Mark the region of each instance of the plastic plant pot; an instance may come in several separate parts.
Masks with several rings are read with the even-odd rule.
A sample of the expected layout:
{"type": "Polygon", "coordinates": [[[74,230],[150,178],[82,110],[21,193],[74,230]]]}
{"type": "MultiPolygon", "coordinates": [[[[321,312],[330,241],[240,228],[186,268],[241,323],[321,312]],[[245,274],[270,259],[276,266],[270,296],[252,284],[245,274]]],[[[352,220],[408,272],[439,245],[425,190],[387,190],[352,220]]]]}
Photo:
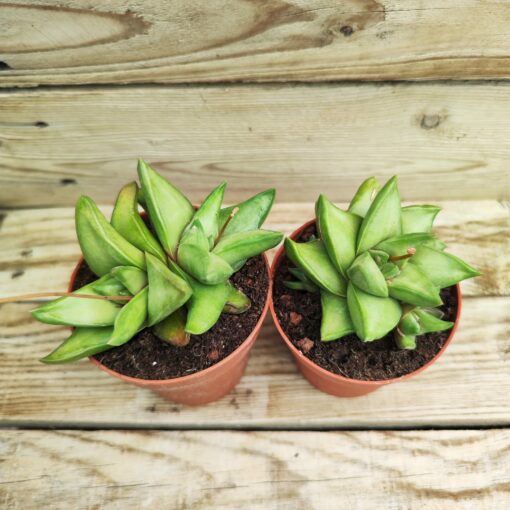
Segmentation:
{"type": "MultiPolygon", "coordinates": [[[[243,374],[248,361],[250,351],[259,335],[261,327],[268,310],[270,298],[272,294],[272,281],[269,277],[270,269],[266,254],[262,254],[268,276],[269,284],[265,304],[260,317],[254,328],[250,334],[239,347],[225,358],[212,366],[200,371],[186,376],[161,380],[147,380],[124,375],[108,368],[93,357],[88,358],[93,364],[110,375],[123,381],[152,391],[170,401],[187,405],[202,405],[219,399],[226,395],[237,385],[243,374]]],[[[75,279],[82,262],[82,257],[73,271],[70,281],[68,290],[72,291],[75,279]]]]}
{"type": "MultiPolygon", "coordinates": [[[[313,386],[326,393],[340,397],[358,397],[373,392],[382,386],[406,380],[418,374],[436,362],[450,344],[457,329],[460,317],[462,302],[460,287],[457,283],[457,312],[454,325],[445,343],[435,356],[428,362],[412,372],[396,378],[381,380],[357,380],[335,374],[319,366],[309,359],[292,343],[283,329],[276,314],[272,294],[270,298],[270,309],[274,323],[282,339],[291,352],[301,373],[313,386]]],[[[277,270],[285,254],[284,248],[282,244],[275,257],[271,269],[271,280],[274,280],[277,270]]],[[[295,241],[305,229],[315,223],[315,219],[309,221],[297,229],[289,236],[295,241]]]]}

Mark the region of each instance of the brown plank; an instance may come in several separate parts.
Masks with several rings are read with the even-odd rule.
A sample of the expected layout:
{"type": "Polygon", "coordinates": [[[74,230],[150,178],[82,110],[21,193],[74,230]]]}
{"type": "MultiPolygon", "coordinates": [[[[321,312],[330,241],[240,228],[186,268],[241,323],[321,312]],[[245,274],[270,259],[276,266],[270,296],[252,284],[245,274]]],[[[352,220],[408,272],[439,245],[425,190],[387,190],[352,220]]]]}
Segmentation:
{"type": "Polygon", "coordinates": [[[326,4],[315,0],[256,2],[251,0],[210,2],[203,0],[193,2],[148,0],[135,4],[119,0],[110,0],[93,5],[84,0],[68,0],[65,4],[43,0],[13,0],[0,6],[3,29],[0,34],[1,86],[31,86],[42,84],[138,83],[142,82],[175,83],[185,82],[323,80],[478,79],[510,77],[510,37],[507,30],[510,8],[507,2],[496,1],[453,0],[447,3],[436,0],[424,3],[418,0],[347,0],[326,4]]]}
{"type": "Polygon", "coordinates": [[[510,114],[510,87],[505,84],[469,85],[424,84],[376,85],[355,86],[330,84],[300,86],[248,86],[173,88],[148,87],[39,90],[0,94],[0,205],[11,207],[57,206],[72,205],[80,193],[90,194],[103,203],[111,203],[121,185],[136,176],[136,158],[144,157],[190,194],[193,200],[201,200],[221,179],[229,182],[229,196],[232,201],[268,187],[277,187],[279,201],[305,202],[314,200],[325,189],[333,200],[349,200],[360,181],[373,173],[384,179],[398,172],[403,196],[409,200],[472,199],[510,199],[510,148],[507,137],[510,114]]]}
{"type": "Polygon", "coordinates": [[[422,508],[429,510],[456,510],[460,508],[507,508],[510,500],[510,430],[504,429],[483,431],[339,432],[198,432],[44,431],[4,431],[0,439],[3,463],[0,473],[0,497],[5,508],[32,510],[43,508],[62,509],[142,509],[163,508],[204,510],[227,509],[273,510],[358,509],[384,508],[390,510],[422,508]]]}

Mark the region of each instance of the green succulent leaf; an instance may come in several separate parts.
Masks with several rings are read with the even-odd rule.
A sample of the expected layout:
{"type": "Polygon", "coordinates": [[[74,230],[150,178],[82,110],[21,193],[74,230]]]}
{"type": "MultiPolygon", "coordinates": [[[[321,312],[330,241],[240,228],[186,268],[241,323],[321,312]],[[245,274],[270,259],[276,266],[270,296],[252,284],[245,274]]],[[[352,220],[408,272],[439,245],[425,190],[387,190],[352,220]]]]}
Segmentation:
{"type": "Polygon", "coordinates": [[[437,238],[433,238],[429,240],[422,243],[420,243],[424,246],[429,246],[429,247],[439,251],[443,251],[447,246],[446,243],[441,240],[437,238]]]}
{"type": "Polygon", "coordinates": [[[132,298],[120,311],[115,320],[113,332],[107,344],[111,346],[119,346],[124,344],[131,340],[133,336],[145,326],[147,315],[147,306],[149,290],[147,286],[132,298]]]}
{"type": "Polygon", "coordinates": [[[112,269],[111,274],[113,276],[128,290],[130,294],[134,295],[141,291],[148,283],[147,273],[141,269],[131,266],[118,266],[112,269]]]}
{"type": "Polygon", "coordinates": [[[389,261],[389,254],[386,252],[381,250],[375,249],[370,249],[372,250],[368,250],[368,251],[374,260],[377,264],[377,265],[381,267],[389,261]]]}
{"type": "Polygon", "coordinates": [[[285,280],[283,283],[285,287],[286,287],[293,290],[297,290],[311,292],[317,292],[319,289],[315,284],[311,283],[311,284],[300,281],[293,281],[285,280]]]}
{"type": "MultiPolygon", "coordinates": [[[[93,287],[95,293],[105,296],[128,296],[133,294],[122,283],[113,275],[113,271],[110,274],[96,281],[93,287]]],[[[126,303],[123,301],[118,302],[122,305],[126,303]]]]}
{"type": "Polygon", "coordinates": [[[439,288],[429,278],[427,274],[416,265],[409,263],[400,269],[400,273],[395,277],[387,281],[390,296],[403,302],[418,306],[437,306],[443,304],[439,294],[439,288]]]}
{"type": "Polygon", "coordinates": [[[354,332],[354,326],[350,317],[346,299],[335,295],[325,290],[321,290],[321,305],[322,309],[321,330],[321,341],[325,342],[335,340],[354,332]]]}
{"type": "Polygon", "coordinates": [[[347,289],[347,302],[350,316],[353,323],[356,334],[362,341],[372,341],[383,337],[397,325],[400,319],[402,311],[398,302],[390,297],[386,298],[374,296],[365,292],[358,288],[350,282],[347,289]]]}
{"type": "Polygon", "coordinates": [[[273,247],[280,243],[283,237],[282,233],[266,230],[252,230],[229,235],[224,235],[219,242],[214,248],[212,253],[223,259],[229,266],[238,269],[240,263],[273,247]]]}
{"type": "Polygon", "coordinates": [[[192,289],[187,280],[177,275],[173,272],[157,258],[147,253],[146,256],[147,260],[148,288],[148,327],[158,323],[171,314],[186,303],[192,294],[192,289]]]}
{"type": "Polygon", "coordinates": [[[231,289],[226,303],[224,307],[223,312],[233,314],[239,314],[243,313],[248,310],[251,306],[251,302],[249,298],[240,290],[231,285],[231,289]]]}
{"type": "Polygon", "coordinates": [[[319,287],[312,282],[300,268],[294,268],[289,268],[289,272],[298,279],[298,282],[284,282],[284,284],[288,283],[292,284],[296,283],[301,284],[297,286],[293,285],[288,286],[288,288],[293,288],[297,290],[306,290],[310,292],[319,292],[319,287]]]}
{"type": "Polygon", "coordinates": [[[325,196],[321,194],[316,204],[316,211],[317,227],[328,254],[331,260],[341,274],[345,276],[347,270],[355,258],[356,254],[356,240],[361,220],[359,216],[341,210],[328,200],[325,196]]]}
{"type": "Polygon", "coordinates": [[[455,284],[463,280],[481,275],[478,271],[456,256],[422,245],[417,250],[410,262],[423,270],[434,284],[440,288],[444,288],[455,284]]]}
{"type": "Polygon", "coordinates": [[[293,263],[302,269],[308,278],[312,280],[318,286],[336,295],[345,297],[346,293],[346,281],[337,270],[331,261],[327,253],[325,246],[321,240],[317,240],[305,243],[298,243],[288,238],[285,241],[285,250],[287,255],[293,263]]]}
{"type": "Polygon", "coordinates": [[[136,182],[131,182],[122,188],[117,198],[111,219],[112,226],[126,239],[133,245],[142,251],[151,253],[162,261],[166,261],[166,256],[160,244],[152,234],[141,217],[138,211],[138,203],[137,199],[138,189],[136,182]]]}
{"type": "Polygon", "coordinates": [[[416,336],[412,335],[405,335],[398,332],[398,329],[395,333],[395,343],[399,349],[412,350],[416,349],[416,336]]]}
{"type": "MultiPolygon", "coordinates": [[[[47,303],[46,303],[32,311],[32,315],[41,322],[51,324],[73,326],[90,326],[99,327],[112,325],[121,308],[120,306],[112,301],[92,299],[82,299],[71,297],[62,297],[47,303]]],[[[112,276],[106,275],[101,278],[73,292],[73,294],[89,294],[102,295],[95,290],[95,285],[101,287],[105,282],[110,280],[112,276]]]]}
{"type": "Polygon", "coordinates": [[[356,258],[347,271],[347,274],[351,282],[357,286],[360,289],[375,296],[384,297],[388,297],[388,287],[385,278],[380,269],[372,257],[368,252],[364,252],[356,258]]]}
{"type": "Polygon", "coordinates": [[[357,244],[357,255],[377,245],[386,239],[400,234],[401,228],[401,207],[399,194],[396,177],[392,177],[378,193],[367,212],[363,220],[359,229],[357,244]]]}
{"type": "Polygon", "coordinates": [[[94,355],[112,348],[108,343],[113,331],[113,327],[80,327],[74,329],[71,335],[67,339],[48,355],[39,361],[48,364],[66,363],[76,361],[83,358],[94,355]]]}
{"type": "Polygon", "coordinates": [[[433,205],[413,205],[413,206],[402,207],[402,233],[406,234],[407,233],[431,232],[434,220],[438,213],[440,212],[441,208],[433,205]]]}
{"type": "Polygon", "coordinates": [[[409,249],[415,249],[419,246],[434,239],[431,233],[411,233],[389,238],[378,244],[376,248],[387,253],[391,256],[398,256],[405,255],[409,249]]]}
{"type": "Polygon", "coordinates": [[[223,235],[231,235],[236,233],[248,231],[260,228],[264,222],[272,206],[275,196],[275,189],[268,189],[236,205],[225,208],[221,210],[219,219],[220,231],[224,228],[223,235]],[[238,210],[225,227],[234,208],[238,210]]]}
{"type": "Polygon", "coordinates": [[[108,273],[112,268],[121,265],[130,265],[145,269],[145,259],[143,253],[128,241],[110,225],[93,200],[85,196],[81,196],[77,202],[75,216],[77,237],[84,257],[91,270],[100,277],[108,273]]]}
{"type": "Polygon", "coordinates": [[[175,259],[178,244],[184,230],[192,218],[194,213],[193,206],[183,194],[168,181],[142,160],[138,161],[138,173],[146,206],[150,216],[151,222],[166,253],[175,259]]]}
{"type": "Polygon", "coordinates": [[[230,264],[221,257],[214,253],[209,252],[209,243],[204,231],[199,221],[195,221],[183,237],[178,249],[178,261],[181,267],[196,279],[205,284],[212,285],[218,284],[226,280],[233,274],[234,270],[230,264]]]}
{"type": "Polygon", "coordinates": [[[177,347],[182,347],[188,344],[190,340],[190,334],[185,331],[186,315],[184,308],[179,308],[167,317],[164,320],[153,326],[152,330],[158,338],[177,347]]]}
{"type": "Polygon", "coordinates": [[[400,269],[398,265],[391,262],[390,262],[383,264],[380,268],[380,270],[386,280],[393,278],[394,278],[400,274],[400,269]]]}
{"type": "Polygon", "coordinates": [[[420,325],[420,334],[442,331],[452,328],[454,324],[453,322],[447,321],[442,320],[433,313],[429,311],[423,309],[417,308],[414,313],[418,320],[420,325]]]}
{"type": "Polygon", "coordinates": [[[202,227],[205,235],[209,243],[209,249],[213,247],[219,232],[219,215],[223,199],[226,186],[226,182],[223,182],[209,194],[195,214],[192,221],[192,224],[198,220],[202,227]]]}
{"type": "Polygon", "coordinates": [[[417,317],[412,310],[408,312],[403,314],[398,326],[401,332],[405,335],[419,335],[421,327],[417,317]]]}
{"type": "Polygon", "coordinates": [[[348,209],[349,212],[357,215],[362,218],[364,218],[377,195],[380,189],[380,185],[375,177],[370,177],[364,181],[358,189],[351,202],[348,209]]]}

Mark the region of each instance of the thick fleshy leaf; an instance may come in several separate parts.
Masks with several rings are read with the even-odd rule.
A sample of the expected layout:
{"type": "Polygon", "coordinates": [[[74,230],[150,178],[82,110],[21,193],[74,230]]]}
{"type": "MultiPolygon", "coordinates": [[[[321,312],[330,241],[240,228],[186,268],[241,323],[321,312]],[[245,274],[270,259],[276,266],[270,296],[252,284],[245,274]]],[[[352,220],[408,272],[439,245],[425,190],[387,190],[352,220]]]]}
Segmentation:
{"type": "Polygon", "coordinates": [[[412,233],[410,234],[405,234],[387,239],[377,245],[376,249],[387,253],[391,256],[401,256],[407,254],[409,249],[415,250],[416,248],[424,243],[434,239],[431,233],[412,233]]]}
{"type": "Polygon", "coordinates": [[[362,218],[365,216],[380,189],[380,185],[375,177],[370,177],[363,182],[358,189],[351,202],[348,209],[349,212],[357,215],[362,218]]]}
{"type": "Polygon", "coordinates": [[[434,220],[438,213],[440,212],[441,208],[433,205],[413,205],[413,206],[402,207],[402,233],[431,232],[434,220]]]}
{"type": "Polygon", "coordinates": [[[345,297],[346,293],[346,282],[331,261],[329,257],[322,241],[318,240],[305,243],[298,243],[288,238],[285,241],[285,252],[292,262],[303,270],[308,278],[309,278],[318,286],[334,294],[345,297]]]}
{"type": "Polygon", "coordinates": [[[321,329],[321,341],[330,341],[338,339],[350,333],[354,333],[354,326],[350,317],[346,298],[340,297],[321,289],[321,306],[322,310],[321,329]]]}
{"type": "Polygon", "coordinates": [[[380,266],[380,270],[386,280],[396,277],[400,273],[400,269],[398,265],[390,262],[388,262],[380,266]]]}
{"type": "Polygon", "coordinates": [[[414,313],[418,320],[420,325],[420,334],[422,334],[447,330],[453,327],[454,323],[453,322],[441,320],[441,319],[428,311],[420,308],[416,308],[414,313]]]}
{"type": "Polygon", "coordinates": [[[380,250],[374,249],[372,249],[368,251],[378,266],[382,266],[388,262],[389,260],[389,255],[387,252],[380,250]]]}
{"type": "Polygon", "coordinates": [[[70,337],[68,338],[53,351],[39,361],[49,364],[66,363],[75,361],[107,350],[113,348],[107,343],[113,333],[113,327],[82,327],[74,329],[70,337]]]}
{"type": "Polygon", "coordinates": [[[186,317],[185,309],[182,307],[174,312],[162,321],[153,326],[152,330],[160,339],[177,347],[182,347],[188,344],[190,340],[190,334],[185,331],[186,317]]]}
{"type": "Polygon", "coordinates": [[[315,292],[319,291],[319,287],[312,283],[313,287],[312,287],[308,284],[301,281],[295,281],[285,280],[283,283],[285,287],[286,287],[293,290],[297,290],[311,292],[315,292]]]}
{"type": "MultiPolygon", "coordinates": [[[[134,294],[128,290],[113,274],[113,269],[110,274],[103,277],[95,282],[93,286],[95,293],[105,296],[128,296],[134,294]]],[[[120,304],[126,304],[123,300],[120,304]]],[[[139,271],[141,270],[134,268],[139,271]]]]}
{"type": "Polygon", "coordinates": [[[148,282],[147,273],[142,270],[132,266],[119,266],[112,269],[111,274],[127,288],[132,295],[136,294],[146,286],[148,282]]]}
{"type": "Polygon", "coordinates": [[[209,244],[207,238],[199,221],[195,221],[187,231],[182,239],[178,249],[178,261],[181,267],[192,276],[201,282],[208,285],[214,285],[224,281],[232,275],[235,270],[224,259],[214,253],[209,252],[209,244]]]}
{"type": "Polygon", "coordinates": [[[239,263],[272,248],[281,242],[283,235],[279,232],[263,230],[254,230],[228,235],[224,235],[219,242],[214,248],[212,253],[220,257],[232,267],[237,268],[239,263]]]}
{"type": "Polygon", "coordinates": [[[191,223],[193,224],[197,219],[202,226],[205,235],[209,242],[209,248],[212,248],[215,242],[219,232],[219,215],[223,199],[226,186],[226,182],[223,182],[208,195],[200,207],[196,212],[191,223]]]}
{"type": "Polygon", "coordinates": [[[405,335],[416,335],[420,333],[420,324],[416,316],[412,311],[408,311],[403,314],[398,326],[401,332],[405,335]]]}
{"type": "Polygon", "coordinates": [[[422,243],[422,245],[431,247],[432,248],[436,250],[440,251],[444,250],[447,246],[446,243],[441,240],[437,238],[433,238],[429,240],[422,243]]]}
{"type": "Polygon", "coordinates": [[[243,313],[248,310],[251,306],[251,302],[249,298],[240,290],[231,285],[231,289],[226,303],[223,310],[226,313],[235,314],[239,314],[243,313]]]}
{"type": "Polygon", "coordinates": [[[356,335],[363,341],[372,341],[383,337],[397,325],[400,319],[402,311],[398,302],[391,298],[376,297],[361,290],[351,283],[349,283],[347,291],[347,300],[349,313],[355,329],[356,335]]]}
{"type": "Polygon", "coordinates": [[[364,291],[375,296],[384,297],[388,297],[388,289],[385,278],[378,266],[372,257],[368,252],[365,252],[356,258],[347,271],[347,274],[351,282],[364,291]]]}
{"type": "Polygon", "coordinates": [[[412,335],[406,335],[402,334],[395,330],[395,342],[398,348],[403,349],[410,350],[414,350],[416,347],[416,336],[412,335]]]}
{"type": "Polygon", "coordinates": [[[389,180],[379,192],[372,203],[363,220],[359,229],[357,244],[357,253],[359,254],[377,245],[385,239],[399,235],[401,231],[401,206],[396,175],[389,180]]]}
{"type": "Polygon", "coordinates": [[[421,245],[411,259],[411,263],[421,268],[427,275],[430,280],[438,287],[443,288],[453,285],[463,280],[481,275],[478,271],[456,256],[421,245]]]}
{"type": "Polygon", "coordinates": [[[167,259],[164,251],[159,243],[150,231],[141,217],[138,210],[138,199],[137,201],[138,187],[136,182],[131,182],[122,188],[117,198],[111,219],[112,226],[126,239],[136,247],[142,251],[151,253],[163,261],[167,259]]]}
{"type": "Polygon", "coordinates": [[[148,288],[148,326],[151,326],[161,321],[186,303],[192,294],[192,289],[186,280],[172,272],[168,267],[155,257],[147,253],[146,256],[147,260],[148,288]]]}
{"type": "Polygon", "coordinates": [[[183,231],[193,216],[194,212],[193,206],[185,196],[167,180],[159,174],[146,163],[139,159],[138,166],[138,174],[142,186],[143,194],[150,217],[151,222],[164,249],[172,258],[175,258],[178,244],[183,231]]]}
{"type": "Polygon", "coordinates": [[[145,269],[145,259],[143,253],[128,241],[111,226],[92,199],[82,195],[77,202],[75,216],[77,237],[84,257],[91,270],[99,276],[105,275],[114,267],[121,265],[130,265],[145,269]]]}
{"type": "MultiPolygon", "coordinates": [[[[32,315],[41,322],[50,324],[74,326],[92,326],[96,327],[107,326],[114,324],[115,319],[121,308],[121,307],[112,301],[92,299],[68,297],[62,297],[47,303],[46,303],[32,311],[32,315]]],[[[94,290],[95,285],[101,285],[112,277],[106,275],[101,278],[73,292],[73,294],[89,294],[102,295],[94,290]]]]}
{"type": "Polygon", "coordinates": [[[220,229],[224,228],[223,235],[231,235],[239,232],[243,232],[260,228],[264,222],[272,206],[275,196],[275,189],[268,189],[236,205],[225,208],[221,210],[219,219],[220,229]],[[238,210],[225,227],[226,223],[234,209],[238,210]]]}
{"type": "Polygon", "coordinates": [[[222,313],[231,293],[232,287],[229,281],[225,281],[215,285],[204,285],[192,277],[174,262],[170,260],[170,267],[173,272],[182,278],[186,279],[193,291],[192,296],[186,304],[188,310],[185,331],[191,334],[198,335],[204,333],[214,326],[222,313]]]}
{"type": "Polygon", "coordinates": [[[418,306],[437,306],[443,304],[439,292],[439,287],[434,284],[428,277],[428,271],[427,273],[414,264],[408,263],[400,269],[400,273],[395,277],[387,281],[390,296],[403,302],[418,306]]]}
{"type": "Polygon", "coordinates": [[[147,306],[149,289],[146,287],[132,298],[120,311],[115,320],[114,327],[112,335],[107,343],[112,346],[119,346],[126,343],[139,331],[145,326],[147,317],[147,306]]]}
{"type": "Polygon", "coordinates": [[[308,278],[302,269],[298,268],[289,268],[290,273],[297,278],[298,282],[283,282],[289,288],[293,288],[297,290],[306,290],[310,292],[319,292],[319,287],[308,278]],[[301,285],[295,285],[296,283],[301,285]]]}
{"type": "Polygon", "coordinates": [[[361,221],[359,216],[341,210],[328,200],[322,193],[316,203],[316,217],[318,230],[331,260],[341,274],[345,276],[347,270],[355,258],[356,254],[356,242],[358,231],[361,221]]]}

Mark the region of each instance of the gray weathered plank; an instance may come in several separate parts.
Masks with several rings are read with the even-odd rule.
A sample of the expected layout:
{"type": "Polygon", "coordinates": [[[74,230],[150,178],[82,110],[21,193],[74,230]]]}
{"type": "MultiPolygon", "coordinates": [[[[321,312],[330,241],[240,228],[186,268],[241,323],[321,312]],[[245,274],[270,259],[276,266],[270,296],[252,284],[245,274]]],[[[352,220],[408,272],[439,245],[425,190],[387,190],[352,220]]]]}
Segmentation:
{"type": "Polygon", "coordinates": [[[222,179],[229,182],[231,201],[271,186],[277,187],[279,201],[312,201],[326,189],[333,200],[349,200],[360,181],[373,173],[383,179],[397,173],[401,176],[400,188],[407,200],[470,199],[508,199],[510,195],[510,147],[506,139],[510,121],[510,84],[452,85],[436,84],[363,85],[244,86],[183,88],[146,87],[39,90],[0,94],[0,206],[21,207],[72,205],[80,193],[91,194],[103,203],[111,203],[120,185],[136,177],[136,158],[145,158],[190,194],[192,200],[199,200],[222,179]]]}
{"type": "Polygon", "coordinates": [[[0,474],[0,499],[4,508],[15,510],[63,509],[145,509],[162,508],[204,510],[225,509],[274,510],[356,510],[382,508],[389,510],[414,509],[440,510],[477,509],[506,509],[510,502],[510,431],[506,429],[485,431],[337,432],[142,432],[100,431],[3,431],[0,440],[2,467],[0,474]]]}
{"type": "Polygon", "coordinates": [[[327,3],[317,0],[275,0],[268,2],[222,0],[213,2],[202,0],[192,2],[147,0],[135,3],[124,0],[110,0],[94,4],[84,0],[68,0],[64,3],[45,0],[12,0],[0,6],[0,59],[4,64],[0,71],[0,86],[31,86],[42,84],[140,83],[145,82],[172,83],[243,80],[264,81],[361,79],[365,80],[510,78],[510,37],[507,30],[510,17],[510,5],[505,1],[450,0],[447,4],[438,0],[423,2],[419,0],[347,0],[327,3]]]}

